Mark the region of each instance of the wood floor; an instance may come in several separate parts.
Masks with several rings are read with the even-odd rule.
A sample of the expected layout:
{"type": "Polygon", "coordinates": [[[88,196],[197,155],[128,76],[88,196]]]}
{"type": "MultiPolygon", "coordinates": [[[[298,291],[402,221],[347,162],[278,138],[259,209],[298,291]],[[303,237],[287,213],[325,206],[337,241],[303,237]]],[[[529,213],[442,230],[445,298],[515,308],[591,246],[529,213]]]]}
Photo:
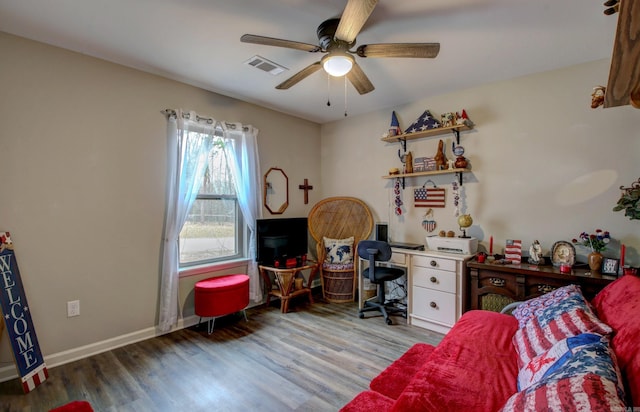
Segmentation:
{"type": "Polygon", "coordinates": [[[17,379],[0,384],[0,411],[45,411],[74,400],[88,400],[96,411],[278,411],[336,411],[368,386],[369,381],[417,341],[438,344],[443,335],[407,325],[404,319],[395,316],[393,325],[387,326],[382,318],[371,312],[366,320],[357,318],[357,304],[327,304],[319,296],[311,306],[302,298],[291,302],[289,314],[282,314],[276,306],[247,309],[248,323],[240,314],[218,319],[212,336],[206,333],[206,323],[110,351],[49,370],[49,380],[25,396],[17,379]]]}

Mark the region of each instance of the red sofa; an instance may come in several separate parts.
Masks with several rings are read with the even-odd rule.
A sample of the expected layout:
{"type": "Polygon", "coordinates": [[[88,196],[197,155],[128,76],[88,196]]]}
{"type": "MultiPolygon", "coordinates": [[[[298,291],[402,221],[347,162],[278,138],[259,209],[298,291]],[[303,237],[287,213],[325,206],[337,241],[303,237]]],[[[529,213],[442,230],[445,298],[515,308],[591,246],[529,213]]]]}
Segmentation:
{"type": "Polygon", "coordinates": [[[587,305],[594,315],[605,324],[605,329],[594,333],[608,346],[602,352],[614,353],[609,357],[619,379],[612,378],[613,383],[603,378],[604,373],[583,373],[579,383],[572,377],[518,390],[520,368],[524,368],[514,335],[522,336],[522,326],[514,316],[479,310],[466,312],[437,347],[419,342],[371,381],[369,390],[363,391],[341,409],[342,412],[367,411],[445,411],[554,410],[624,410],[622,402],[627,406],[640,406],[640,277],[626,275],[608,285],[587,305]]]}

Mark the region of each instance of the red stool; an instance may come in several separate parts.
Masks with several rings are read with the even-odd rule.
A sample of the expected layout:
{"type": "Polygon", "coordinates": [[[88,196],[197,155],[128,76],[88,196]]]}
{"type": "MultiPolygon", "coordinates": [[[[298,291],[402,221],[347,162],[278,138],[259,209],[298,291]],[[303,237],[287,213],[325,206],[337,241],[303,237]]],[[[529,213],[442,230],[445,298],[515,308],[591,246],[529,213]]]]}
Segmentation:
{"type": "Polygon", "coordinates": [[[194,298],[195,314],[200,316],[200,323],[203,317],[210,317],[208,324],[208,334],[213,332],[215,317],[226,315],[240,311],[242,311],[246,321],[247,319],[245,308],[249,305],[249,277],[245,274],[234,274],[210,278],[199,281],[195,284],[194,293],[194,298]]]}

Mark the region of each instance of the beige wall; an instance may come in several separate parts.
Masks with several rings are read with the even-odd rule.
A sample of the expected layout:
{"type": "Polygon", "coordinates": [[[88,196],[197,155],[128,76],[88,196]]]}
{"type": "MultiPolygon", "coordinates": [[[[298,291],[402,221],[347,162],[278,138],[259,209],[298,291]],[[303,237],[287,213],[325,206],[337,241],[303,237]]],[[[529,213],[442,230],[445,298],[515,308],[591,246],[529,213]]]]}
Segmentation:
{"type": "MultiPolygon", "coordinates": [[[[166,123],[160,111],[166,108],[184,108],[220,119],[252,124],[261,130],[258,136],[262,170],[279,165],[290,178],[290,205],[283,216],[306,216],[310,208],[319,199],[319,190],[310,191],[308,206],[303,203],[303,192],[296,188],[306,177],[313,185],[319,185],[320,127],[316,124],[163,78],[43,44],[0,33],[0,124],[0,162],[3,172],[0,230],[12,232],[18,261],[41,348],[45,356],[148,329],[156,325],[161,237],[165,205],[166,123]],[[81,316],[72,318],[66,317],[66,302],[77,299],[81,302],[81,316]]],[[[195,276],[181,281],[181,304],[186,315],[193,313],[191,291],[195,276]]],[[[0,340],[0,366],[13,366],[7,338],[0,340]]]]}
{"type": "MultiPolygon", "coordinates": [[[[376,220],[389,222],[391,236],[397,240],[424,243],[424,236],[428,234],[421,226],[424,210],[412,207],[413,188],[424,185],[426,177],[408,179],[403,198],[406,213],[398,218],[392,210],[392,180],[380,179],[392,167],[400,167],[397,151],[400,144],[386,144],[379,139],[389,126],[392,110],[396,111],[402,127],[407,128],[426,108],[437,114],[465,109],[476,125],[474,131],[462,133],[461,142],[471,163],[473,172],[464,176],[463,203],[475,222],[468,232],[487,246],[489,237],[494,236],[494,248],[501,252],[506,239],[521,239],[526,249],[537,238],[547,252],[557,240],[571,240],[582,231],[609,230],[615,239],[627,244],[627,261],[634,266],[640,265],[640,221],[630,221],[621,213],[611,212],[620,195],[619,186],[628,186],[640,177],[640,111],[629,107],[590,109],[590,96],[593,86],[606,83],[610,63],[604,60],[465,90],[339,121],[322,126],[322,180],[324,196],[347,194],[361,198],[372,207],[376,220]]],[[[433,210],[438,229],[459,231],[454,218],[451,185],[453,175],[431,177],[436,184],[447,188],[447,208],[433,210]]],[[[408,148],[415,156],[435,156],[439,137],[408,142],[408,148]]],[[[620,245],[616,242],[606,254],[617,259],[620,245]]],[[[449,156],[452,136],[443,136],[449,156]]]]}

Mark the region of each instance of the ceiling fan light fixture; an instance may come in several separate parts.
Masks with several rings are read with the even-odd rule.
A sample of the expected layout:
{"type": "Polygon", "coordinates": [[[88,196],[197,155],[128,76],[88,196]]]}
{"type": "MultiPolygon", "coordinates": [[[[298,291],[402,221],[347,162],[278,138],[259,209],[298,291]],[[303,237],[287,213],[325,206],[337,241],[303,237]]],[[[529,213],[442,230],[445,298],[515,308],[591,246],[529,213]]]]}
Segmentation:
{"type": "Polygon", "coordinates": [[[322,60],[322,65],[325,71],[330,75],[336,77],[340,77],[346,75],[350,71],[353,66],[354,61],[353,57],[348,54],[344,53],[333,53],[325,56],[322,60]]]}

